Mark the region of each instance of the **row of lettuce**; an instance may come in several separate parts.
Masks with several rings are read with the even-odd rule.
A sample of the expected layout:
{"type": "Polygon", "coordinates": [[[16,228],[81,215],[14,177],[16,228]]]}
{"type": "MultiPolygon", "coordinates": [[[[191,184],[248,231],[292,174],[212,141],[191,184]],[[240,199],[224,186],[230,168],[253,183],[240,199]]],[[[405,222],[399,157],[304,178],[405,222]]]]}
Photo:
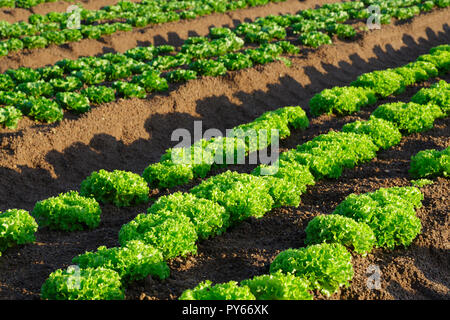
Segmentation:
{"type": "Polygon", "coordinates": [[[194,288],[184,291],[180,296],[179,300],[312,300],[315,290],[328,297],[332,294],[338,292],[339,288],[349,286],[354,274],[352,263],[352,256],[347,249],[352,249],[357,254],[366,255],[375,247],[392,249],[397,246],[408,246],[421,231],[421,223],[414,211],[422,205],[423,196],[419,189],[412,187],[393,187],[359,195],[351,194],[335,208],[332,214],[320,215],[312,219],[308,224],[305,230],[306,234],[305,247],[297,249],[288,249],[279,253],[271,264],[269,273],[244,280],[239,283],[235,281],[214,285],[208,280],[202,282],[194,288]]]}
{"type": "MultiPolygon", "coordinates": [[[[398,144],[403,134],[426,131],[434,124],[427,119],[430,112],[435,119],[446,116],[437,105],[398,102],[379,106],[370,119],[356,126],[352,123],[347,124],[341,132],[330,131],[280,155],[277,163],[270,166],[261,165],[250,174],[228,171],[205,180],[186,193],[177,192],[160,198],[149,208],[147,214],[140,214],[133,220],[122,227],[119,233],[119,242],[122,247],[108,249],[101,247],[97,252],[87,252],[74,258],[72,262],[80,268],[77,275],[79,286],[75,288],[67,285],[74,275],[72,271],[60,269],[51,274],[42,287],[41,294],[43,299],[120,299],[124,297],[123,289],[131,278],[138,279],[149,275],[162,279],[168,275],[167,268],[155,267],[146,269],[146,274],[139,273],[146,257],[140,254],[126,260],[127,255],[119,252],[133,252],[133,246],[147,245],[160,252],[164,260],[196,253],[198,241],[220,234],[228,228],[250,217],[260,218],[273,208],[281,206],[299,206],[301,194],[319,178],[339,178],[344,168],[350,168],[375,158],[377,150],[398,144]],[[108,269],[108,284],[99,289],[98,284],[105,282],[105,269],[108,269]],[[275,174],[261,175],[262,168],[275,174]],[[112,270],[117,272],[116,277],[110,276],[112,270]]],[[[334,215],[317,218],[309,227],[308,242],[315,243],[329,239],[354,247],[356,252],[367,253],[373,246],[390,248],[400,245],[409,245],[420,231],[421,226],[413,208],[420,206],[421,194],[414,188],[402,188],[361,196],[351,195],[335,210],[334,215]]],[[[288,251],[279,257],[272,270],[302,273],[300,266],[304,264],[308,274],[326,278],[321,280],[309,278],[313,286],[328,295],[352,278],[351,256],[341,244],[329,244],[288,251]],[[325,266],[319,264],[328,260],[325,266]],[[334,259],[324,259],[331,255],[334,259]]],[[[210,283],[202,283],[200,292],[209,291],[210,283]]],[[[189,298],[196,298],[195,291],[183,296],[189,298]]]]}
{"type": "Polygon", "coordinates": [[[98,10],[87,10],[81,7],[75,8],[66,12],[51,12],[47,14],[31,14],[27,22],[22,21],[14,23],[3,21],[0,25],[0,38],[5,40],[1,42],[2,46],[1,56],[6,55],[10,52],[24,49],[45,48],[52,44],[60,45],[65,43],[76,42],[82,39],[98,39],[103,36],[113,34],[120,31],[128,31],[142,27],[187,19],[192,19],[217,12],[222,13],[245,8],[265,5],[272,2],[282,2],[286,0],[192,0],[188,1],[168,0],[143,0],[139,2],[120,1],[114,5],[106,6],[98,10]]]}
{"type": "MultiPolygon", "coordinates": [[[[23,8],[28,9],[36,6],[42,3],[45,3],[56,2],[60,0],[0,0],[0,8],[23,8]]],[[[69,2],[75,2],[75,0],[64,0],[62,1],[69,2]]]]}
{"type": "Polygon", "coordinates": [[[242,23],[232,30],[227,28],[212,28],[208,37],[189,37],[179,51],[168,45],[132,48],[123,54],[108,53],[98,57],[83,57],[76,60],[63,59],[52,66],[34,69],[27,68],[11,69],[0,75],[0,104],[6,106],[1,108],[0,124],[9,128],[15,128],[24,114],[38,121],[50,123],[61,120],[64,114],[63,109],[82,114],[90,110],[91,106],[114,101],[117,97],[130,98],[145,98],[149,93],[169,90],[169,83],[192,80],[200,76],[220,76],[227,72],[251,67],[257,64],[265,64],[278,60],[290,63],[282,54],[297,54],[301,50],[292,43],[284,40],[289,32],[301,34],[300,39],[303,44],[315,47],[331,42],[329,35],[336,34],[340,37],[346,38],[353,37],[356,33],[352,26],[343,23],[352,17],[352,10],[364,5],[358,2],[325,5],[321,8],[304,10],[295,15],[269,16],[257,19],[251,23],[242,23]],[[260,43],[259,47],[243,50],[244,43],[260,43]]]}
{"type": "MultiPolygon", "coordinates": [[[[156,1],[144,0],[138,3],[123,1],[111,6],[107,6],[99,10],[86,10],[81,8],[78,12],[80,19],[80,29],[73,28],[73,11],[64,13],[52,12],[45,15],[33,14],[29,17],[29,22],[17,22],[12,24],[5,22],[0,23],[0,38],[7,39],[1,42],[0,55],[6,55],[10,52],[24,49],[43,48],[53,44],[59,45],[65,43],[78,41],[84,38],[95,39],[121,31],[130,31],[137,27],[144,27],[148,25],[165,23],[185,19],[192,19],[217,12],[221,13],[244,8],[265,5],[271,2],[281,2],[285,0],[240,0],[236,1],[222,0],[202,0],[180,1],[174,0],[166,1],[160,0],[156,1]]],[[[443,8],[449,5],[449,0],[365,0],[332,4],[325,7],[329,15],[349,16],[353,19],[366,19],[372,14],[366,7],[377,4],[380,8],[380,23],[389,23],[392,16],[398,19],[408,19],[422,12],[431,11],[435,6],[443,8]]],[[[325,40],[323,33],[317,33],[317,27],[314,23],[308,27],[304,26],[300,29],[304,32],[313,31],[313,42],[325,40]]],[[[345,36],[351,35],[352,31],[344,25],[339,32],[345,36]]]]}

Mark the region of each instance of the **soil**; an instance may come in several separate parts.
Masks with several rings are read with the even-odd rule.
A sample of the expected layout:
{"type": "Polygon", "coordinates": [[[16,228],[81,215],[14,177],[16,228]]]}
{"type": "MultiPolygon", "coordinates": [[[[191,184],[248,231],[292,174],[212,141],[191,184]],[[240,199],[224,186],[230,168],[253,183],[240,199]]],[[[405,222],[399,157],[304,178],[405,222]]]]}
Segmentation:
{"type": "MultiPolygon", "coordinates": [[[[79,187],[81,181],[93,171],[103,168],[108,170],[121,169],[141,173],[148,164],[156,162],[164,151],[175,144],[169,137],[175,128],[186,128],[193,132],[193,120],[202,120],[204,129],[215,128],[223,130],[251,120],[266,111],[289,105],[300,105],[307,109],[309,99],[318,91],[338,85],[346,85],[362,73],[406,64],[436,45],[450,42],[450,29],[447,23],[450,10],[446,9],[422,15],[402,25],[383,26],[382,30],[370,32],[357,42],[339,42],[319,49],[304,51],[301,56],[292,57],[293,66],[289,68],[280,62],[231,73],[224,77],[199,79],[174,87],[167,94],[151,96],[147,99],[122,100],[99,107],[80,117],[68,117],[57,125],[40,125],[24,119],[17,130],[1,130],[0,177],[0,210],[17,207],[32,210],[36,201],[79,187]]],[[[170,260],[171,278],[161,282],[149,278],[133,284],[126,291],[127,299],[176,299],[182,291],[208,278],[214,282],[237,281],[268,272],[269,264],[280,251],[303,246],[306,224],[316,215],[331,212],[348,194],[373,191],[381,187],[409,185],[408,169],[410,157],[422,149],[433,148],[441,149],[450,145],[450,119],[440,119],[431,131],[405,137],[400,144],[388,150],[379,152],[377,158],[368,163],[344,172],[338,180],[322,180],[303,194],[301,206],[274,209],[261,219],[249,219],[221,236],[201,242],[198,255],[170,260]]],[[[448,197],[450,186],[448,179],[436,178],[434,184],[422,188],[425,198],[422,208],[417,213],[422,222],[423,231],[409,248],[390,251],[378,249],[364,258],[354,256],[355,277],[350,287],[342,290],[331,299],[449,299],[448,197]],[[368,268],[373,264],[381,269],[381,290],[369,290],[366,285],[368,268]]],[[[35,243],[9,249],[0,257],[0,299],[39,299],[40,286],[52,271],[69,266],[74,256],[102,245],[117,246],[119,228],[145,210],[147,205],[119,209],[110,205],[102,205],[102,224],[95,230],[67,233],[40,229],[35,243]]],[[[331,129],[339,130],[345,123],[369,116],[374,106],[355,115],[343,117],[323,116],[311,119],[310,128],[297,132],[281,143],[282,149],[291,148],[331,129]]],[[[399,100],[407,101],[416,91],[434,81],[410,87],[402,96],[388,98],[377,104],[399,100]]],[[[187,186],[173,189],[152,191],[155,196],[178,190],[187,190],[201,181],[197,180],[187,186]]],[[[231,166],[232,171],[249,172],[252,166],[231,166]]],[[[17,62],[20,66],[27,58],[19,58],[17,62]]],[[[209,22],[202,22],[205,31],[209,22]]],[[[189,32],[186,26],[179,33],[189,32]]]]}

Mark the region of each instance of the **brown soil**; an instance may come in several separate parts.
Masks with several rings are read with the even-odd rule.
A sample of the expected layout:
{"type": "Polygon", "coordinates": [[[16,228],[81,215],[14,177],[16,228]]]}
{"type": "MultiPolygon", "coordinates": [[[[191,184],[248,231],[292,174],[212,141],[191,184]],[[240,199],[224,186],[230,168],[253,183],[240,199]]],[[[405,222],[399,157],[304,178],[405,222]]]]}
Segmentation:
{"type": "MultiPolygon", "coordinates": [[[[124,169],[139,173],[150,163],[157,161],[164,150],[176,143],[170,141],[171,132],[177,128],[193,129],[193,120],[203,120],[204,128],[226,129],[251,120],[265,111],[288,105],[307,105],[312,95],[325,88],[347,84],[361,73],[405,64],[438,44],[449,43],[450,31],[447,22],[448,9],[417,17],[410,23],[387,27],[370,33],[358,42],[339,42],[294,58],[291,69],[277,63],[232,73],[224,77],[199,79],[177,87],[165,95],[157,95],[144,100],[123,100],[96,108],[84,116],[65,120],[56,126],[37,125],[25,120],[16,131],[3,130],[0,134],[2,147],[0,159],[0,210],[17,207],[31,210],[37,201],[71,189],[77,189],[81,181],[95,169],[124,169]]],[[[127,299],[171,299],[205,279],[219,282],[244,279],[267,272],[270,263],[278,252],[287,248],[303,246],[304,230],[308,221],[317,214],[328,213],[351,192],[368,192],[384,186],[408,185],[408,165],[410,156],[425,148],[443,148],[449,145],[449,119],[437,121],[434,130],[404,138],[400,145],[379,153],[378,157],[369,163],[345,172],[339,180],[322,180],[307,191],[299,208],[282,208],[274,210],[261,219],[250,219],[221,236],[202,242],[197,256],[170,261],[172,276],[163,283],[149,279],[131,285],[127,290],[127,299]]],[[[417,212],[423,223],[423,232],[408,249],[398,249],[393,252],[378,249],[365,258],[354,257],[356,275],[351,287],[332,297],[338,299],[449,299],[448,208],[449,180],[437,179],[436,184],[423,188],[425,196],[424,206],[417,212]],[[371,263],[380,266],[382,274],[382,290],[366,290],[366,270],[371,263]]],[[[103,209],[101,226],[95,230],[69,233],[40,229],[35,243],[7,250],[0,259],[0,299],[38,299],[41,284],[52,271],[69,265],[74,256],[102,245],[116,246],[119,228],[145,209],[147,205],[121,209],[106,205],[103,209]]],[[[331,128],[340,129],[344,123],[368,116],[373,107],[355,116],[341,117],[323,116],[312,119],[310,128],[302,132],[296,132],[282,144],[282,148],[291,148],[331,128]]],[[[421,86],[414,86],[400,97],[386,100],[408,100],[421,86]]],[[[251,166],[234,166],[233,170],[248,172],[251,166]]],[[[191,185],[178,189],[185,190],[200,181],[194,181],[191,185]]]]}

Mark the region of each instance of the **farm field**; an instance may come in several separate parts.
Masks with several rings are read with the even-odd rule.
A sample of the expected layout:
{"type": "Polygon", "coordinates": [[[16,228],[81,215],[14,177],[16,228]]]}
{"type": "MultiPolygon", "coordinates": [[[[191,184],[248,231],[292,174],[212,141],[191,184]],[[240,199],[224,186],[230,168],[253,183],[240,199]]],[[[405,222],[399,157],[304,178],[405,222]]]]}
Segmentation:
{"type": "MultiPolygon", "coordinates": [[[[379,1],[386,8],[430,8],[426,11],[407,11],[411,16],[402,18],[400,9],[391,12],[391,21],[375,31],[366,28],[367,15],[358,12],[376,1],[368,1],[340,16],[330,9],[323,14],[311,10],[339,2],[335,0],[280,1],[240,1],[251,5],[193,16],[176,11],[180,21],[143,22],[130,14],[109,20],[133,26],[125,30],[114,29],[92,39],[86,16],[82,39],[10,50],[0,58],[0,141],[0,226],[5,218],[4,230],[0,228],[0,300],[79,299],[172,300],[186,298],[224,299],[196,286],[206,280],[219,284],[235,281],[242,285],[230,284],[229,299],[245,293],[244,299],[259,299],[256,290],[244,281],[280,270],[281,281],[296,281],[295,289],[306,293],[302,296],[267,294],[271,299],[394,300],[449,300],[449,153],[450,10],[446,1],[379,1]],[[260,164],[200,165],[175,165],[166,158],[178,142],[170,140],[173,132],[180,128],[194,135],[196,121],[201,121],[202,129],[265,128],[280,130],[281,172],[268,178],[259,172],[260,164]],[[334,274],[321,277],[315,285],[307,271],[292,271],[294,280],[285,280],[288,263],[281,261],[287,249],[299,249],[298,255],[315,246],[321,250],[343,250],[351,276],[332,285],[334,274]],[[350,241],[333,239],[329,248],[306,231],[315,217],[334,214],[370,229],[372,245],[364,254],[357,251],[358,236],[350,241]],[[369,197],[374,191],[415,185],[399,196],[397,207],[385,199],[374,212],[397,212],[399,221],[379,222],[339,212],[352,193],[369,197]],[[79,224],[44,221],[49,208],[37,209],[39,202],[72,190],[79,191],[91,213],[79,224]],[[83,290],[63,288],[66,278],[51,275],[79,263],[83,290]],[[17,225],[8,229],[8,209],[25,209],[17,225]],[[101,246],[111,247],[110,256],[90,260],[84,252],[95,252],[101,246]],[[85,289],[98,278],[108,282],[106,291],[85,289]],[[352,94],[327,100],[334,87],[342,87],[352,94]],[[372,127],[359,130],[357,121],[383,126],[375,139],[372,127]],[[371,289],[367,282],[374,270],[379,270],[379,287],[371,289]],[[172,199],[174,194],[186,197],[173,208],[159,199],[172,199]],[[321,26],[305,21],[308,14],[328,21],[321,26]],[[315,34],[325,42],[315,47],[304,36],[315,34]],[[371,82],[370,74],[383,69],[387,77],[371,82]],[[351,26],[352,36],[338,35],[339,26],[351,26]],[[421,200],[414,206],[407,205],[410,193],[421,200]],[[112,95],[89,94],[101,86],[112,95]],[[108,175],[115,170],[125,171],[128,177],[108,175]],[[125,247],[128,257],[113,256],[125,247]],[[155,253],[144,258],[136,258],[137,253],[155,253]],[[29,238],[20,244],[21,231],[29,238]],[[200,64],[207,60],[213,68],[200,64]]],[[[0,20],[12,24],[31,18],[40,19],[50,12],[64,12],[72,2],[57,1],[24,8],[0,8],[0,20]]],[[[78,3],[88,10],[97,10],[118,3],[114,0],[83,0],[78,3]]],[[[32,40],[16,37],[0,25],[1,40],[18,39],[26,45],[32,40]]],[[[246,148],[246,160],[252,146],[245,138],[235,140],[246,148]]],[[[214,148],[225,148],[220,140],[212,140],[214,148]]],[[[137,8],[141,1],[130,1],[129,8],[137,8]]],[[[95,23],[109,19],[91,17],[95,23]]]]}

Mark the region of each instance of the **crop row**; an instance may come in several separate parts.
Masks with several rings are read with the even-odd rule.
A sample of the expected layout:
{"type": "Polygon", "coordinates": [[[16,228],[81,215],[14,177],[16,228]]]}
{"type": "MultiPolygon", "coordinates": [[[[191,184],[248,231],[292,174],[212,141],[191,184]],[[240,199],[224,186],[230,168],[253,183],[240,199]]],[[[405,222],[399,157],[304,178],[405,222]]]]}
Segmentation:
{"type": "Polygon", "coordinates": [[[423,150],[418,153],[412,157],[409,172],[413,178],[427,178],[439,176],[448,177],[450,176],[450,146],[445,149],[440,151],[435,149],[431,149],[423,150]]]}
{"type": "Polygon", "coordinates": [[[270,2],[281,2],[286,0],[240,0],[236,1],[224,0],[197,0],[185,1],[171,0],[167,1],[163,0],[142,0],[139,4],[126,1],[121,1],[114,5],[105,7],[99,10],[87,10],[82,8],[75,12],[51,12],[45,15],[35,14],[30,15],[28,23],[23,21],[10,24],[4,20],[0,25],[0,38],[8,40],[2,42],[0,56],[4,56],[13,51],[17,51],[26,48],[30,49],[47,47],[52,44],[60,45],[64,43],[75,42],[84,38],[95,39],[121,31],[131,31],[135,27],[144,27],[148,25],[158,24],[187,19],[192,19],[217,12],[221,13],[244,8],[265,5],[270,2]],[[79,26],[75,24],[74,14],[79,14],[80,22],[79,26]],[[104,22],[98,25],[99,21],[104,22]]]}
{"type": "MultiPolygon", "coordinates": [[[[38,5],[42,3],[56,2],[60,0],[0,0],[0,8],[5,8],[3,7],[10,8],[24,8],[28,9],[38,5]]],[[[74,2],[74,0],[64,0],[62,1],[70,2],[74,2]]]]}
{"type": "MultiPolygon", "coordinates": [[[[393,94],[398,94],[404,91],[406,86],[446,73],[450,70],[450,51],[440,51],[443,47],[449,49],[448,44],[434,48],[429,54],[421,55],[416,61],[399,68],[376,71],[364,74],[360,76],[349,87],[336,87],[324,90],[313,97],[309,103],[312,115],[329,114],[345,115],[358,112],[361,108],[375,103],[379,97],[383,98],[393,94]]],[[[429,94],[437,94],[437,90],[443,91],[447,88],[437,89],[426,89],[429,94]]],[[[424,101],[425,98],[415,97],[413,101],[424,101]]]]}
{"type": "Polygon", "coordinates": [[[309,222],[305,230],[306,234],[305,247],[298,249],[288,249],[278,254],[270,266],[270,273],[244,280],[239,283],[232,281],[212,286],[212,282],[208,280],[202,282],[194,288],[184,291],[180,296],[179,300],[313,300],[312,291],[317,290],[328,297],[339,290],[343,286],[347,287],[352,279],[354,274],[351,255],[347,249],[352,249],[359,254],[366,255],[375,247],[392,249],[398,245],[408,247],[421,230],[421,221],[415,214],[415,209],[422,207],[423,194],[416,187],[393,187],[359,195],[351,194],[335,208],[332,214],[322,215],[317,216],[309,222]]]}
{"type": "Polygon", "coordinates": [[[280,55],[298,53],[299,49],[287,40],[269,44],[267,41],[286,39],[287,28],[292,28],[292,32],[306,32],[300,37],[303,44],[317,46],[331,41],[327,34],[322,34],[329,40],[315,44],[305,40],[310,34],[313,38],[325,28],[329,34],[356,33],[352,26],[339,23],[349,19],[350,14],[345,11],[338,11],[342,6],[350,10],[357,5],[353,1],[346,6],[341,4],[326,5],[319,9],[305,10],[296,15],[270,16],[258,19],[252,23],[243,23],[233,30],[226,28],[212,28],[208,37],[192,37],[186,40],[179,52],[174,47],[165,45],[157,47],[139,47],[128,50],[125,54],[115,54],[109,53],[99,57],[86,57],[75,60],[61,60],[53,66],[35,69],[25,68],[11,69],[0,75],[0,103],[6,106],[2,111],[3,119],[0,123],[13,129],[24,114],[38,121],[51,122],[62,120],[64,108],[81,114],[91,109],[91,104],[99,104],[113,101],[118,96],[128,98],[134,97],[145,98],[148,93],[168,90],[168,82],[177,82],[195,79],[198,75],[217,76],[225,74],[227,70],[236,70],[251,67],[255,64],[264,64],[281,59],[286,62],[280,55]],[[237,52],[243,48],[245,42],[262,42],[260,47],[237,52]],[[11,88],[17,88],[17,92],[10,92],[11,88]]]}
{"type": "MultiPolygon", "coordinates": [[[[301,194],[305,192],[307,186],[324,177],[337,178],[342,174],[343,168],[350,168],[374,158],[382,145],[386,148],[399,143],[402,134],[425,131],[433,125],[434,119],[446,116],[437,105],[398,102],[379,106],[370,118],[355,128],[354,123],[347,124],[341,132],[331,132],[320,135],[294,149],[281,154],[278,161],[271,166],[259,166],[250,175],[228,171],[205,180],[187,193],[178,192],[158,199],[148,210],[147,214],[140,214],[133,220],[122,227],[119,233],[120,248],[102,249],[95,252],[88,252],[73,259],[73,263],[79,263],[82,290],[68,290],[66,284],[72,273],[66,270],[58,270],[51,274],[43,286],[41,293],[43,298],[56,299],[116,299],[124,297],[122,289],[130,277],[137,279],[146,276],[142,273],[134,274],[134,270],[140,270],[135,259],[126,260],[121,258],[120,252],[133,245],[145,245],[158,249],[164,260],[197,252],[197,241],[222,233],[229,227],[251,217],[260,218],[274,207],[283,206],[298,206],[301,194]],[[118,272],[108,286],[98,290],[96,283],[104,280],[104,267],[118,272]],[[273,174],[261,175],[262,169],[273,174]]],[[[372,244],[377,246],[391,248],[397,245],[408,245],[420,230],[420,226],[410,213],[409,207],[402,204],[377,211],[380,214],[364,215],[369,207],[377,205],[378,195],[362,201],[350,197],[339,213],[358,222],[368,224],[376,239],[372,244]],[[350,209],[355,205],[362,205],[361,211],[350,209]],[[385,214],[394,210],[397,214],[385,214]]],[[[103,172],[103,184],[99,183],[100,179],[95,173],[83,182],[84,187],[93,185],[92,189],[104,190],[108,179],[113,176],[103,172]],[[90,181],[92,176],[96,176],[95,182],[90,181]]],[[[369,250],[369,246],[354,239],[357,250],[369,250]]],[[[168,274],[149,271],[150,275],[163,278],[168,274]]],[[[408,204],[416,203],[409,198],[408,204]]],[[[352,229],[364,228],[358,225],[352,229]]],[[[340,241],[345,242],[344,236],[340,241]]]]}

